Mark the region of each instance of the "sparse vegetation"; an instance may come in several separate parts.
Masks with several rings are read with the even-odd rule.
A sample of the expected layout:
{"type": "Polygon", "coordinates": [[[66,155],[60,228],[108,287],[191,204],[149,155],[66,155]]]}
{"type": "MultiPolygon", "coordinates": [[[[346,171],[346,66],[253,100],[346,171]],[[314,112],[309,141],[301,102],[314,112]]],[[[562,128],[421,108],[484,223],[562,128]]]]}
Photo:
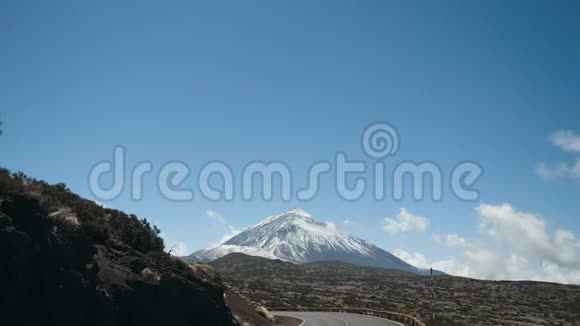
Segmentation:
{"type": "Polygon", "coordinates": [[[141,252],[163,251],[164,247],[163,240],[159,237],[160,231],[156,226],[152,226],[146,219],[140,219],[133,215],[129,215],[114,209],[104,208],[90,200],[84,199],[74,193],[63,183],[51,185],[43,181],[29,177],[21,172],[12,173],[4,168],[0,168],[0,196],[4,198],[26,195],[38,200],[45,211],[49,214],[66,209],[78,220],[82,233],[89,239],[98,243],[103,243],[112,239],[119,240],[141,252]]]}
{"type": "Polygon", "coordinates": [[[0,168],[0,308],[0,325],[37,325],[41,324],[69,326],[139,325],[211,325],[230,326],[237,325],[224,299],[225,286],[218,277],[208,277],[208,273],[192,269],[178,259],[164,252],[163,242],[159,235],[159,230],[144,219],[115,210],[102,207],[71,192],[64,183],[54,185],[0,168]]]}
{"type": "Polygon", "coordinates": [[[455,320],[451,317],[444,315],[439,315],[434,319],[436,320],[430,319],[426,322],[427,326],[466,326],[471,325],[463,322],[459,322],[455,320]]]}
{"type": "MultiPolygon", "coordinates": [[[[339,262],[323,262],[300,265],[237,254],[231,254],[209,264],[222,275],[225,282],[256,305],[263,305],[270,308],[322,307],[335,308],[364,308],[405,313],[427,321],[431,312],[431,295],[429,278],[396,270],[362,267],[339,262]]],[[[580,286],[538,282],[484,281],[450,276],[439,276],[435,278],[436,307],[437,319],[429,324],[434,325],[576,325],[580,317],[580,286]]]]}

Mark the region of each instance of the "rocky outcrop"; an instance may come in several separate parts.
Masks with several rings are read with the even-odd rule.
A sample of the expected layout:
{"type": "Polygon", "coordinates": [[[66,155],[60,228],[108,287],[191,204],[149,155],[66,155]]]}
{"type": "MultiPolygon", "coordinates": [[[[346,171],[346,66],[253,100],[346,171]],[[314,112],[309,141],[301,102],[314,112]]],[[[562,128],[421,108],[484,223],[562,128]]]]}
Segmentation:
{"type": "Polygon", "coordinates": [[[93,237],[87,237],[74,213],[66,209],[54,213],[54,208],[45,206],[39,196],[24,192],[5,191],[0,183],[0,311],[0,325],[55,325],[64,326],[117,325],[121,326],[166,325],[237,325],[235,319],[224,301],[225,287],[219,277],[201,269],[193,270],[185,264],[161,251],[141,252],[112,236],[96,242],[93,237]]]}

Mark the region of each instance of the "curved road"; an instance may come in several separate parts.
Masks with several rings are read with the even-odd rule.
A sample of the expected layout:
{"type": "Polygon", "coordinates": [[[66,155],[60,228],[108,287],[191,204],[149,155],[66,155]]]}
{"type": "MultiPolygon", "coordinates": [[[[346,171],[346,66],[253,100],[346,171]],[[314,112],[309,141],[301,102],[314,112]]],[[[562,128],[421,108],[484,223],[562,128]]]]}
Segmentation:
{"type": "Polygon", "coordinates": [[[381,319],[375,317],[356,314],[328,312],[273,312],[274,315],[292,317],[306,321],[302,326],[401,326],[402,324],[392,321],[381,319]]]}

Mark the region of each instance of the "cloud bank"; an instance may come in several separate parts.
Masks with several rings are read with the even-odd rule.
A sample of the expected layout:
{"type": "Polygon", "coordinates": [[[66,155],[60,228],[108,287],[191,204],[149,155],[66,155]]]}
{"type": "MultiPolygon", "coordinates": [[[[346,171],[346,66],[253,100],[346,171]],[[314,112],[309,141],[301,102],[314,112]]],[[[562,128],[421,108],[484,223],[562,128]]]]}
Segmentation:
{"type": "Polygon", "coordinates": [[[475,242],[469,241],[458,235],[452,234],[444,237],[438,236],[434,237],[435,242],[451,247],[462,248],[459,255],[440,260],[430,261],[422,254],[417,252],[411,253],[396,248],[393,253],[399,258],[418,267],[425,268],[431,267],[453,275],[482,279],[503,280],[527,280],[546,281],[573,284],[580,284],[580,241],[575,234],[567,230],[560,229],[550,232],[543,217],[533,213],[518,211],[508,203],[497,205],[481,204],[475,210],[478,216],[479,223],[478,228],[482,237],[475,242]]]}

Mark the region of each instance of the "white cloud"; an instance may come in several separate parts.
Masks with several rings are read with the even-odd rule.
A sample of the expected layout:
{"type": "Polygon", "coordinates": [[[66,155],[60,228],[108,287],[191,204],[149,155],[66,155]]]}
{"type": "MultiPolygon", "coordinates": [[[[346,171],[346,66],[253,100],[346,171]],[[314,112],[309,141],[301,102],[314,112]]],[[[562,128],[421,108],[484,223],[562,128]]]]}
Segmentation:
{"type": "Polygon", "coordinates": [[[173,247],[170,251],[170,254],[178,257],[187,256],[190,252],[188,249],[187,245],[183,242],[179,242],[178,244],[173,247]]]}
{"type": "Polygon", "coordinates": [[[417,252],[411,253],[405,251],[401,249],[396,249],[393,251],[393,255],[394,255],[400,259],[416,267],[424,269],[429,268],[431,267],[426,258],[423,254],[417,252]]]}
{"type": "Polygon", "coordinates": [[[436,261],[432,263],[434,269],[440,270],[452,275],[482,279],[511,279],[505,276],[503,269],[506,265],[493,251],[483,248],[473,248],[465,251],[460,259],[456,259],[455,257],[450,257],[447,259],[436,261]]]}
{"type": "Polygon", "coordinates": [[[451,257],[442,260],[430,261],[423,254],[418,252],[410,253],[400,249],[395,249],[393,254],[404,261],[414,266],[425,269],[432,268],[452,275],[466,277],[484,279],[508,279],[501,270],[505,264],[496,256],[494,252],[482,248],[471,250],[465,252],[461,260],[451,257]]]}
{"type": "Polygon", "coordinates": [[[548,275],[551,277],[548,279],[544,279],[549,281],[561,283],[567,283],[580,284],[580,271],[572,269],[564,268],[556,264],[544,261],[542,264],[542,271],[543,275],[548,275]]]}
{"type": "Polygon", "coordinates": [[[480,278],[468,265],[462,262],[457,261],[453,256],[449,258],[444,260],[434,261],[431,265],[435,270],[442,271],[448,274],[458,276],[476,278],[480,278]]]}
{"type": "Polygon", "coordinates": [[[553,263],[547,261],[543,261],[538,264],[533,264],[525,257],[514,254],[505,256],[492,250],[484,248],[467,249],[460,258],[451,257],[442,260],[430,261],[422,254],[417,252],[411,254],[400,249],[396,249],[393,253],[398,257],[408,263],[420,268],[433,268],[451,275],[480,279],[501,280],[530,280],[555,282],[569,284],[580,284],[580,271],[573,269],[565,268],[553,263]]]}
{"type": "Polygon", "coordinates": [[[416,216],[407,211],[405,208],[401,208],[399,214],[395,218],[391,218],[387,217],[384,222],[384,230],[389,233],[393,234],[396,233],[419,232],[425,232],[429,224],[429,220],[427,218],[420,216],[416,216]]]}
{"type": "Polygon", "coordinates": [[[535,171],[536,175],[545,178],[543,179],[551,180],[563,178],[580,178],[580,159],[577,159],[575,163],[572,164],[564,163],[563,162],[554,164],[541,163],[537,165],[535,171]]]}
{"type": "Polygon", "coordinates": [[[243,230],[235,228],[234,226],[230,225],[228,225],[228,230],[220,240],[211,247],[214,247],[219,246],[235,236],[242,232],[243,230]]]}
{"type": "Polygon", "coordinates": [[[347,226],[352,224],[352,221],[348,219],[345,219],[343,222],[343,226],[347,226]]]}
{"type": "Polygon", "coordinates": [[[211,247],[215,247],[220,245],[224,243],[228,240],[232,238],[243,231],[230,224],[228,224],[226,218],[214,210],[209,209],[207,210],[206,211],[206,216],[211,219],[215,220],[223,224],[227,224],[227,225],[227,229],[225,233],[220,240],[211,244],[211,247]]]}
{"type": "Polygon", "coordinates": [[[459,247],[463,248],[467,247],[471,245],[466,239],[456,234],[447,234],[446,236],[442,236],[436,235],[433,238],[434,241],[443,244],[448,247],[459,247]]]}
{"type": "Polygon", "coordinates": [[[430,267],[454,275],[482,279],[505,280],[530,280],[580,284],[580,240],[570,231],[561,229],[550,232],[545,221],[540,215],[516,210],[510,204],[494,205],[481,204],[476,209],[480,222],[479,228],[483,237],[476,242],[471,242],[457,235],[435,236],[434,240],[444,244],[463,248],[462,253],[458,256],[440,260],[431,261],[422,254],[417,252],[410,254],[400,249],[395,250],[394,255],[418,267],[426,268],[430,267]]]}
{"type": "Polygon", "coordinates": [[[550,234],[547,229],[546,223],[542,217],[536,214],[517,211],[508,204],[496,205],[497,206],[481,204],[476,210],[480,218],[480,230],[485,234],[508,245],[514,250],[522,254],[556,263],[556,264],[567,267],[576,267],[580,268],[580,242],[573,233],[565,230],[557,230],[554,234],[550,234]]]}
{"type": "MultiPolygon", "coordinates": [[[[574,178],[576,179],[580,178],[580,158],[577,158],[575,162],[571,163],[563,162],[549,164],[545,163],[541,163],[536,166],[535,171],[536,175],[548,180],[551,180],[563,178],[574,178]]],[[[549,136],[549,139],[552,144],[567,152],[580,152],[580,136],[573,131],[569,130],[559,130],[549,136]]]]}
{"type": "Polygon", "coordinates": [[[548,164],[542,162],[536,166],[535,170],[535,174],[545,179],[551,180],[565,177],[569,175],[570,169],[567,163],[548,164]]]}
{"type": "Polygon", "coordinates": [[[219,214],[216,211],[209,209],[207,210],[206,211],[206,216],[211,219],[218,221],[222,223],[225,223],[225,221],[224,217],[219,214]]]}
{"type": "Polygon", "coordinates": [[[566,151],[573,152],[580,152],[580,136],[573,131],[569,130],[559,130],[552,134],[549,138],[552,143],[557,146],[566,151]]]}

